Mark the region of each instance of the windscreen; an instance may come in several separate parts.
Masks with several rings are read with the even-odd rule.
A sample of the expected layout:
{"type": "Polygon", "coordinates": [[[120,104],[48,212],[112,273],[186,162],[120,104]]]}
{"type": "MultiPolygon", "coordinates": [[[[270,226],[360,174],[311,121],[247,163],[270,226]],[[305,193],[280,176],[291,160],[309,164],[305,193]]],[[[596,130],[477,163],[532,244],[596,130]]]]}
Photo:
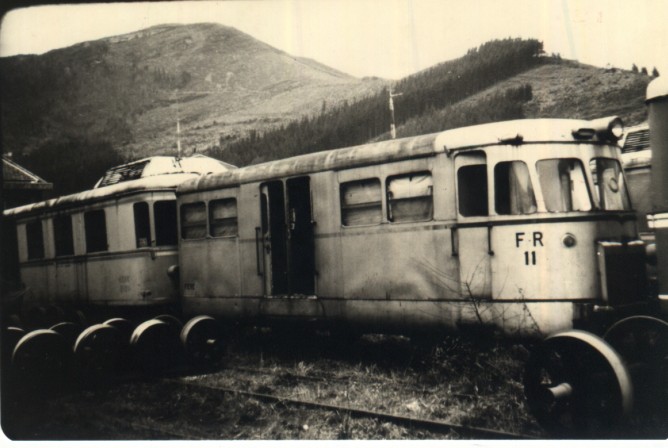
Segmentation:
{"type": "Polygon", "coordinates": [[[537,161],[536,167],[547,211],[554,212],[587,211],[592,209],[591,197],[589,193],[584,169],[581,160],[573,158],[566,158],[562,159],[549,159],[537,161]]]}

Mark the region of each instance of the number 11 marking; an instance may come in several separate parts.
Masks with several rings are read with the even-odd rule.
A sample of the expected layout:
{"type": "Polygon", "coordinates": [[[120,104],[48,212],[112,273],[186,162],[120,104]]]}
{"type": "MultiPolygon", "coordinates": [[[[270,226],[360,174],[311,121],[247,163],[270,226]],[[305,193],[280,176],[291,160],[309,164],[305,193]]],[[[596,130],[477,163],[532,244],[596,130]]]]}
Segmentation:
{"type": "Polygon", "coordinates": [[[525,251],[524,254],[525,261],[525,265],[536,265],[536,252],[534,251],[528,252],[530,251],[525,251]]]}

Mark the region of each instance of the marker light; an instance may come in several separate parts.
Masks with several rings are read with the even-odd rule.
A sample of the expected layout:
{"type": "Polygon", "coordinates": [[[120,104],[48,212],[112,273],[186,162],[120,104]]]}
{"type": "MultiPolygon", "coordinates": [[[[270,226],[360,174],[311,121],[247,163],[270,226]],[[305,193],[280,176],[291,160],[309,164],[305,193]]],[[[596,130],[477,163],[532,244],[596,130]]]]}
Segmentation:
{"type": "Polygon", "coordinates": [[[596,135],[601,140],[606,141],[617,142],[623,135],[624,129],[622,120],[618,116],[614,116],[593,120],[588,123],[588,126],[573,130],[572,135],[577,139],[591,139],[596,135]]]}
{"type": "Polygon", "coordinates": [[[562,242],[565,247],[570,248],[575,246],[576,244],[576,240],[575,236],[569,233],[568,233],[562,238],[562,242]]]}

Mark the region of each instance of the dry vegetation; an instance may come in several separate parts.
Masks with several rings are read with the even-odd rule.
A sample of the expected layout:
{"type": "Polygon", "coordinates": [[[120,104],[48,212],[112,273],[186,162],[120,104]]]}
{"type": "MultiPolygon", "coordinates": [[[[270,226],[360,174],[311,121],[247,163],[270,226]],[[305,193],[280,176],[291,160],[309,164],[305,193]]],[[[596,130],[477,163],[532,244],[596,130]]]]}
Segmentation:
{"type": "MultiPolygon", "coordinates": [[[[521,345],[483,344],[457,337],[449,337],[439,343],[417,343],[407,338],[370,335],[351,343],[340,343],[330,336],[278,336],[263,332],[246,335],[231,345],[224,364],[218,372],[187,377],[188,384],[200,384],[401,415],[539,436],[544,435],[524,406],[521,382],[522,366],[527,351],[521,345]]],[[[47,400],[37,400],[31,407],[25,399],[9,420],[3,420],[3,428],[9,436],[21,439],[278,439],[410,439],[463,438],[457,432],[437,433],[367,418],[356,418],[345,413],[266,403],[251,397],[216,393],[197,387],[191,388],[166,380],[124,383],[94,390],[64,392],[47,400]]]]}
{"type": "MultiPolygon", "coordinates": [[[[2,429],[9,438],[24,440],[139,440],[153,439],[184,440],[261,440],[302,439],[317,440],[362,439],[464,439],[472,437],[471,433],[457,430],[440,432],[337,411],[263,400],[257,397],[219,390],[232,390],[438,421],[542,438],[567,437],[563,435],[546,433],[527,410],[522,387],[523,368],[529,350],[522,344],[505,341],[473,339],[462,336],[449,336],[439,341],[418,341],[399,336],[367,335],[353,342],[343,342],[332,336],[308,334],[287,335],[264,331],[252,331],[231,341],[222,365],[208,373],[190,374],[180,379],[171,378],[124,381],[84,390],[78,385],[38,398],[27,393],[13,400],[4,384],[2,429]]],[[[634,414],[623,427],[615,428],[615,438],[662,439],[668,434],[665,420],[634,414]]]]}

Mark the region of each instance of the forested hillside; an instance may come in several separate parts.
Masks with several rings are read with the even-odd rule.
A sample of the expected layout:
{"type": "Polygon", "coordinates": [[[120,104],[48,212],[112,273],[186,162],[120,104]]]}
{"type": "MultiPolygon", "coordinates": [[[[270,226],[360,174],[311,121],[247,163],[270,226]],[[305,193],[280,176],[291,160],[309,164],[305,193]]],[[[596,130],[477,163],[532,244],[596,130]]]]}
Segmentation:
{"type": "MultiPolygon", "coordinates": [[[[397,126],[413,118],[442,109],[514,75],[546,62],[542,55],[542,43],[536,40],[506,39],[492,41],[470,50],[461,58],[438,65],[400,80],[394,87],[394,92],[401,93],[394,100],[396,110],[395,119],[397,126]]],[[[329,108],[323,107],[319,115],[301,119],[261,134],[253,132],[247,137],[224,148],[222,144],[217,148],[212,148],[210,153],[231,163],[241,165],[322,150],[361,144],[374,139],[388,130],[391,119],[388,104],[389,92],[384,88],[381,92],[353,103],[346,102],[341,106],[329,108]]],[[[531,86],[521,86],[498,95],[478,110],[465,114],[459,125],[484,119],[493,120],[517,118],[521,115],[521,104],[531,99],[531,86]]]]}
{"type": "MultiPolygon", "coordinates": [[[[645,120],[644,94],[651,77],[646,74],[613,68],[603,69],[561,59],[559,55],[545,56],[539,40],[506,39],[489,42],[470,50],[461,58],[443,63],[398,81],[393,87],[395,111],[398,138],[495,121],[528,118],[575,118],[590,119],[619,114],[629,125],[645,120]]],[[[266,132],[255,132],[225,148],[224,143],[211,149],[212,154],[238,166],[300,154],[360,144],[389,138],[390,113],[388,105],[389,93],[387,88],[372,96],[337,107],[322,109],[319,115],[302,119],[266,132]]]]}

